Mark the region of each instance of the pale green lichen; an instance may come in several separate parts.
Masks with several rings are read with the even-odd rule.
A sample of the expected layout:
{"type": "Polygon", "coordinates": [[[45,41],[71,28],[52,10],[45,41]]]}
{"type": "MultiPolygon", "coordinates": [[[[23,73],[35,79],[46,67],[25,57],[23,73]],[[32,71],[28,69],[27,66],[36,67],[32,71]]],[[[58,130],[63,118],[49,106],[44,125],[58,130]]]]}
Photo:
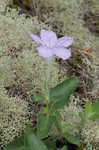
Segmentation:
{"type": "Polygon", "coordinates": [[[71,134],[75,136],[79,136],[80,130],[80,125],[79,127],[81,120],[81,119],[79,115],[79,113],[83,111],[81,107],[76,105],[79,105],[77,103],[78,99],[74,101],[75,97],[74,99],[74,96],[71,96],[71,101],[69,105],[70,106],[65,106],[61,111],[61,124],[63,128],[64,133],[67,125],[67,127],[69,127],[66,132],[71,134]]]}
{"type": "MultiPolygon", "coordinates": [[[[0,15],[0,20],[1,20],[0,24],[0,28],[2,29],[0,33],[0,46],[1,44],[0,52],[1,56],[0,63],[0,68],[1,66],[0,73],[1,77],[0,80],[1,84],[5,86],[6,87],[10,87],[13,85],[17,87],[19,86],[24,90],[29,92],[30,91],[34,89],[37,90],[42,90],[43,88],[44,83],[45,79],[45,74],[47,70],[48,66],[48,64],[45,59],[40,57],[37,52],[36,48],[36,44],[33,41],[29,36],[30,33],[38,34],[42,28],[48,29],[51,27],[49,27],[43,23],[39,23],[36,17],[33,21],[30,19],[26,19],[24,15],[19,17],[16,10],[12,10],[12,11],[7,13],[6,16],[0,15]]],[[[52,64],[50,75],[51,75],[50,86],[51,87],[55,86],[58,80],[59,75],[58,74],[59,70],[54,60],[52,64]]]]}
{"type": "Polygon", "coordinates": [[[1,0],[0,3],[0,14],[4,14],[6,6],[7,6],[8,2],[8,0],[1,0]]]}
{"type": "Polygon", "coordinates": [[[82,141],[86,143],[86,150],[89,146],[89,148],[92,147],[92,150],[95,150],[93,149],[98,150],[99,150],[99,120],[95,120],[97,121],[88,121],[84,126],[82,129],[81,135],[82,139],[82,141]]]}
{"type": "Polygon", "coordinates": [[[97,0],[85,0],[87,1],[84,0],[86,5],[87,5],[87,8],[93,13],[98,15],[99,13],[99,1],[97,0]]]}
{"type": "Polygon", "coordinates": [[[29,122],[28,117],[28,113],[29,115],[28,110],[27,103],[19,98],[17,97],[11,97],[7,96],[7,95],[6,91],[2,88],[0,88],[0,147],[2,147],[6,145],[13,140],[15,139],[13,138],[20,136],[24,131],[26,127],[26,126],[29,122]]]}
{"type": "MultiPolygon", "coordinates": [[[[44,92],[43,89],[45,80],[45,75],[49,65],[47,61],[43,58],[38,55],[36,48],[37,46],[29,36],[30,33],[39,34],[40,30],[43,29],[47,29],[51,28],[49,27],[43,23],[39,23],[36,17],[32,20],[28,18],[27,20],[24,15],[20,16],[20,18],[16,10],[13,10],[8,12],[5,16],[2,14],[0,14],[0,26],[1,30],[0,35],[0,85],[1,87],[7,89],[9,96],[8,96],[6,92],[2,93],[2,89],[1,88],[0,98],[1,108],[2,108],[0,112],[0,143],[2,147],[6,145],[10,142],[16,137],[21,135],[24,130],[26,123],[28,123],[28,119],[27,117],[28,113],[27,106],[24,100],[20,100],[19,96],[23,98],[21,95],[22,94],[21,89],[24,93],[28,93],[33,94],[34,91],[44,92]],[[15,96],[13,97],[10,96],[15,96]]],[[[59,70],[54,60],[52,62],[51,60],[52,66],[50,72],[50,76],[51,78],[50,83],[50,87],[52,87],[56,85],[57,84],[59,75],[58,74],[59,70]]]]}
{"type": "MultiPolygon", "coordinates": [[[[16,79],[15,81],[13,77],[12,79],[12,83],[17,86],[17,85],[21,85],[22,89],[26,92],[28,92],[32,90],[32,92],[34,91],[38,91],[38,92],[42,91],[43,93],[44,85],[44,84],[46,80],[47,75],[46,74],[49,66],[47,62],[48,61],[43,58],[39,56],[38,56],[37,52],[29,51],[23,51],[25,52],[21,53],[20,57],[19,57],[14,61],[12,61],[11,70],[13,70],[13,71],[16,75],[16,79]]],[[[59,71],[55,62],[53,62],[51,66],[51,69],[49,73],[51,77],[50,80],[50,87],[53,87],[57,84],[59,75],[58,74],[59,71]]]]}

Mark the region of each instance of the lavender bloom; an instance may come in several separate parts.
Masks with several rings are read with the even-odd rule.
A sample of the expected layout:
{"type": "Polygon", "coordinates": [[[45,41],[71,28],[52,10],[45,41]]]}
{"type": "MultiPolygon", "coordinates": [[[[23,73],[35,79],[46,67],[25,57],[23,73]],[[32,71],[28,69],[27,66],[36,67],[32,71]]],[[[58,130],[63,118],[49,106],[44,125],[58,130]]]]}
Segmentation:
{"type": "Polygon", "coordinates": [[[57,38],[56,34],[52,31],[46,30],[41,30],[40,35],[40,39],[37,35],[31,34],[30,33],[30,37],[37,43],[41,45],[37,48],[37,49],[40,56],[45,57],[47,58],[52,56],[55,55],[64,60],[68,59],[71,55],[71,53],[68,49],[64,48],[67,47],[71,45],[73,41],[73,38],[69,37],[64,37],[57,39],[57,38]]]}

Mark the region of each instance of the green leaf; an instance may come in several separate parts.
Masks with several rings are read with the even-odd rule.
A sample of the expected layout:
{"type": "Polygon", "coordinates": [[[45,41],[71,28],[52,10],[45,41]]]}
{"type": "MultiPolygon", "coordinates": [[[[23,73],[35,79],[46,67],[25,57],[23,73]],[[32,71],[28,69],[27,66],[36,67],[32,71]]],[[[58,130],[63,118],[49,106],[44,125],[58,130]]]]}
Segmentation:
{"type": "MultiPolygon", "coordinates": [[[[48,150],[46,146],[38,137],[33,134],[33,132],[29,132],[25,137],[25,150],[48,150]]],[[[13,148],[13,150],[14,150],[14,149],[13,148]]]]}
{"type": "Polygon", "coordinates": [[[76,88],[78,84],[78,80],[77,77],[71,77],[67,79],[66,80],[59,84],[54,88],[53,87],[50,91],[50,96],[49,94],[51,101],[51,106],[53,110],[56,110],[62,108],[64,105],[69,103],[69,99],[71,95],[72,93],[73,95],[73,93],[76,88]]]}
{"type": "Polygon", "coordinates": [[[61,116],[59,112],[56,112],[55,114],[55,118],[54,122],[57,130],[61,135],[62,132],[62,128],[61,127],[60,120],[61,116]]]}
{"type": "Polygon", "coordinates": [[[92,106],[90,102],[86,102],[85,107],[85,113],[87,118],[88,118],[92,109],[92,106]]]}
{"type": "Polygon", "coordinates": [[[88,119],[90,120],[94,120],[99,119],[99,101],[98,101],[94,104],[93,104],[91,109],[88,115],[88,119]]]}
{"type": "Polygon", "coordinates": [[[31,96],[32,101],[43,101],[44,103],[44,98],[45,100],[44,96],[43,96],[39,93],[37,93],[31,96]]]}
{"type": "Polygon", "coordinates": [[[8,144],[6,148],[3,149],[6,150],[25,150],[24,143],[24,136],[21,137],[13,141],[12,143],[8,144]]]}
{"type": "Polygon", "coordinates": [[[48,150],[46,146],[38,137],[34,135],[32,131],[27,133],[26,132],[25,136],[23,136],[15,140],[7,146],[4,150],[48,150]]]}
{"type": "Polygon", "coordinates": [[[79,112],[79,116],[81,120],[82,125],[84,122],[85,124],[86,119],[85,114],[84,112],[79,112]]]}
{"type": "Polygon", "coordinates": [[[71,130],[72,129],[70,124],[66,123],[67,124],[64,124],[62,128],[64,132],[67,132],[71,130]]]}
{"type": "Polygon", "coordinates": [[[84,147],[87,145],[85,143],[81,143],[80,145],[81,146],[76,149],[78,150],[84,150],[84,147]]]}
{"type": "Polygon", "coordinates": [[[43,114],[39,114],[38,116],[37,129],[37,134],[40,138],[44,138],[47,137],[54,122],[55,118],[54,116],[51,116],[43,114]]]}
{"type": "Polygon", "coordinates": [[[66,135],[64,136],[68,142],[69,142],[78,146],[80,146],[80,140],[76,137],[70,134],[66,133],[66,135]]]}
{"type": "Polygon", "coordinates": [[[44,141],[45,145],[47,146],[48,150],[57,150],[56,145],[56,138],[55,140],[53,139],[48,139],[44,141]]]}
{"type": "Polygon", "coordinates": [[[60,150],[68,150],[66,146],[65,146],[60,150]]]}

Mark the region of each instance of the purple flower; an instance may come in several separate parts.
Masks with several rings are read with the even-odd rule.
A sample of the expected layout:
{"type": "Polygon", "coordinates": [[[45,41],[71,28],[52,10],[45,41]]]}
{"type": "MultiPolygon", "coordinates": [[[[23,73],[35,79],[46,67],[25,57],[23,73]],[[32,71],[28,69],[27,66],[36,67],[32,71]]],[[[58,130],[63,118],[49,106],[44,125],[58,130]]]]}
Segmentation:
{"type": "Polygon", "coordinates": [[[67,59],[71,56],[71,52],[67,49],[64,47],[67,47],[71,45],[73,41],[73,38],[69,37],[64,37],[57,39],[57,38],[56,34],[52,31],[46,30],[41,30],[40,35],[40,39],[37,35],[31,34],[30,33],[30,37],[37,43],[41,45],[37,48],[37,49],[40,56],[45,57],[47,58],[52,56],[55,55],[63,59],[63,60],[67,59]]]}

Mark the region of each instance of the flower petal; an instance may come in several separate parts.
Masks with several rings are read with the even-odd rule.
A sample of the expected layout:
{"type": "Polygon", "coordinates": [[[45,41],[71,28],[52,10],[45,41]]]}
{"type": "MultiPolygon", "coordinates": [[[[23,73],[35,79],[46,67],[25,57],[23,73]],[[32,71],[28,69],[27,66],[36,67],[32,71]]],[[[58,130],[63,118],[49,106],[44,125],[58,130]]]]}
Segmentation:
{"type": "Polygon", "coordinates": [[[57,42],[56,46],[65,47],[67,47],[71,45],[73,41],[73,38],[69,37],[61,37],[63,38],[59,38],[57,41],[57,42]]]}
{"type": "Polygon", "coordinates": [[[39,55],[40,56],[47,58],[52,56],[53,54],[52,49],[45,46],[41,46],[37,48],[39,55]]]}
{"type": "Polygon", "coordinates": [[[54,54],[60,58],[62,58],[64,60],[68,59],[71,55],[71,52],[67,49],[63,47],[56,47],[58,48],[53,48],[53,50],[54,54]]]}
{"type": "Polygon", "coordinates": [[[47,30],[49,31],[46,30],[41,30],[40,34],[43,45],[44,45],[51,48],[51,47],[55,46],[56,42],[57,42],[57,38],[55,33],[52,31],[47,30]]]}
{"type": "Polygon", "coordinates": [[[37,43],[43,44],[42,43],[42,42],[40,38],[36,35],[32,34],[29,34],[30,37],[37,43]]]}

